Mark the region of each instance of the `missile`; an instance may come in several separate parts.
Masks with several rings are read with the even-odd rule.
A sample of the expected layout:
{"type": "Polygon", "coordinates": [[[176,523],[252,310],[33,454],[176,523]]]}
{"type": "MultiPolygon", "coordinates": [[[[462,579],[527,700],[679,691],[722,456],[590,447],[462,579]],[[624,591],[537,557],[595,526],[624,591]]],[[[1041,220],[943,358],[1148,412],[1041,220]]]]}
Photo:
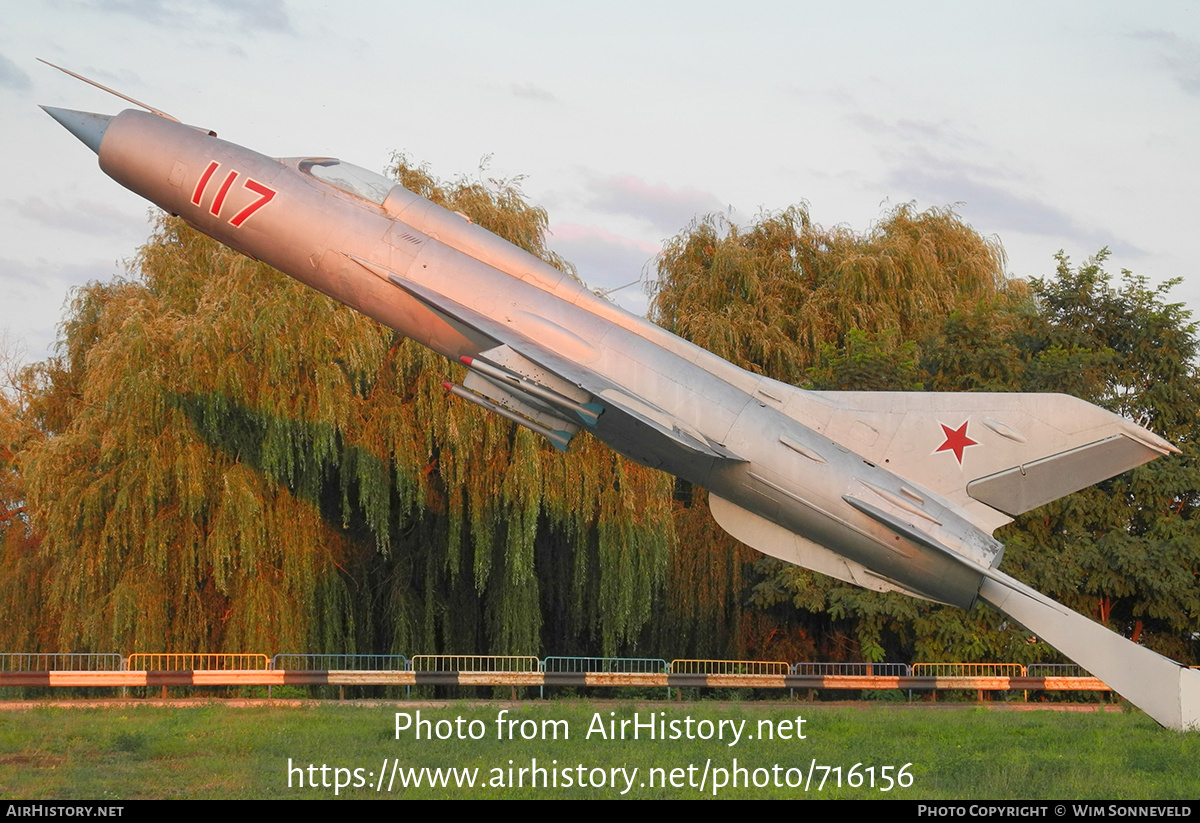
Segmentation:
{"type": "Polygon", "coordinates": [[[488,362],[482,358],[463,356],[459,360],[470,369],[512,388],[526,393],[559,409],[575,413],[585,423],[594,427],[598,421],[599,416],[603,411],[603,407],[595,403],[579,403],[554,391],[488,362]]]}
{"type": "Polygon", "coordinates": [[[562,451],[583,428],[624,456],[709,489],[710,511],[723,530],[761,552],[857,585],[971,609],[980,598],[1037,634],[1169,728],[1200,728],[1200,674],[1121,637],[999,571],[1004,546],[991,533],[1016,515],[1178,449],[1150,431],[1079,399],[1059,394],[811,392],[750,373],[615,306],[537,258],[376,173],[330,157],[272,158],[151,111],[127,110],[113,116],[46,107],[47,113],[98,155],[101,170],[114,180],[220,242],[260,260],[468,368],[463,385],[446,384],[452,394],[536,431],[562,451]]]}
{"type": "Polygon", "coordinates": [[[555,430],[524,417],[518,413],[512,411],[500,404],[492,401],[485,397],[477,395],[463,387],[443,380],[443,388],[454,395],[483,408],[511,421],[525,426],[531,430],[546,437],[558,451],[567,451],[571,437],[568,432],[561,430],[555,430]]]}

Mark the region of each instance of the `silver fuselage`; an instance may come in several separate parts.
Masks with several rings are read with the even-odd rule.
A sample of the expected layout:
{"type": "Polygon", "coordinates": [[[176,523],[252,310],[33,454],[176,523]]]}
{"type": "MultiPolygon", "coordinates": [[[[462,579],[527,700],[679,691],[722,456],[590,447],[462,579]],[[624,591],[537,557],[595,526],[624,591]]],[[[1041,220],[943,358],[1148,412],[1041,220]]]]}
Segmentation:
{"type": "Polygon", "coordinates": [[[337,189],[302,170],[303,160],[277,160],[152,114],[127,110],[111,120],[99,149],[100,167],[113,179],[224,244],[264,262],[451,359],[479,355],[485,342],[355,261],[365,260],[500,322],[619,386],[625,400],[637,399],[741,458],[733,463],[683,449],[649,429],[603,415],[591,432],[621,454],[689,481],[816,544],[829,547],[884,578],[934,600],[970,608],[980,587],[981,574],[885,527],[845,501],[866,486],[921,509],[922,525],[944,544],[988,567],[998,559],[1000,544],[954,512],[935,494],[891,473],[817,432],[828,420],[803,424],[808,409],[827,407],[797,389],[748,372],[600,298],[563,273],[454,214],[396,185],[380,205],[337,189]],[[274,192],[270,200],[237,221],[263,197],[262,190],[274,192]]]}

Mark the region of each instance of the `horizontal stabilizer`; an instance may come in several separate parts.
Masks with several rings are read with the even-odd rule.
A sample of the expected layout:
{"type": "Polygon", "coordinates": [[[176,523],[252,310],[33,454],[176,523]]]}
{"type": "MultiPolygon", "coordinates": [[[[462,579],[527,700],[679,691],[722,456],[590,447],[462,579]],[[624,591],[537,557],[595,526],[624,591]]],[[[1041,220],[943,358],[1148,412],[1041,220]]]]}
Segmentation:
{"type": "Polygon", "coordinates": [[[1164,454],[1179,451],[1168,442],[1132,422],[1082,400],[1061,393],[811,392],[772,383],[769,389],[782,398],[782,411],[864,458],[942,496],[962,509],[977,526],[990,533],[1016,515],[1135,467],[1164,454]]]}

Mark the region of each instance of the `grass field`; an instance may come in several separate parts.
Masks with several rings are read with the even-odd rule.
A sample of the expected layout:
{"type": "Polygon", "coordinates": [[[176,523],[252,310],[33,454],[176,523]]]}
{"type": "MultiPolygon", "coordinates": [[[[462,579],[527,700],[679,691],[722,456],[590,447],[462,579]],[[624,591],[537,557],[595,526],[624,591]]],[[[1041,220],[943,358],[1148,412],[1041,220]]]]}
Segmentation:
{"type": "Polygon", "coordinates": [[[465,702],[443,703],[164,706],[129,703],[100,708],[44,707],[0,710],[0,797],[7,799],[270,798],[493,798],[498,797],[607,798],[626,797],[1002,799],[1194,799],[1200,796],[1200,735],[1167,732],[1139,713],[996,712],[973,708],[936,709],[904,705],[827,706],[802,702],[688,703],[553,701],[504,704],[465,702]],[[429,786],[439,776],[449,785],[429,786]],[[634,740],[634,719],[643,723],[634,740]]]}

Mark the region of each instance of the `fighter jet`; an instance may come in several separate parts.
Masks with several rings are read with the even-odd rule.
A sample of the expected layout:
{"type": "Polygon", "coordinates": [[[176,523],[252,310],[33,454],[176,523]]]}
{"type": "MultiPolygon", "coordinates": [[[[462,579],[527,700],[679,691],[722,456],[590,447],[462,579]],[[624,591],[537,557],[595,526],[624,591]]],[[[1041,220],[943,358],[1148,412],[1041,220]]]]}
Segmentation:
{"type": "Polygon", "coordinates": [[[708,489],[711,512],[722,529],[761,552],[865,588],[970,608],[981,599],[1029,629],[1171,729],[1200,728],[1200,671],[1190,670],[1081,616],[998,570],[1004,547],[991,534],[1014,516],[1178,449],[1150,431],[1084,401],[1061,394],[813,392],[752,374],[618,307],[532,255],[378,174],[331,157],[274,158],[229,142],[113,91],[138,106],[113,116],[48,107],[44,110],[98,155],[100,168],[115,181],[218,241],[279,270],[466,367],[463,383],[446,385],[455,395],[537,432],[562,451],[582,429],[623,455],[708,489]]]}

